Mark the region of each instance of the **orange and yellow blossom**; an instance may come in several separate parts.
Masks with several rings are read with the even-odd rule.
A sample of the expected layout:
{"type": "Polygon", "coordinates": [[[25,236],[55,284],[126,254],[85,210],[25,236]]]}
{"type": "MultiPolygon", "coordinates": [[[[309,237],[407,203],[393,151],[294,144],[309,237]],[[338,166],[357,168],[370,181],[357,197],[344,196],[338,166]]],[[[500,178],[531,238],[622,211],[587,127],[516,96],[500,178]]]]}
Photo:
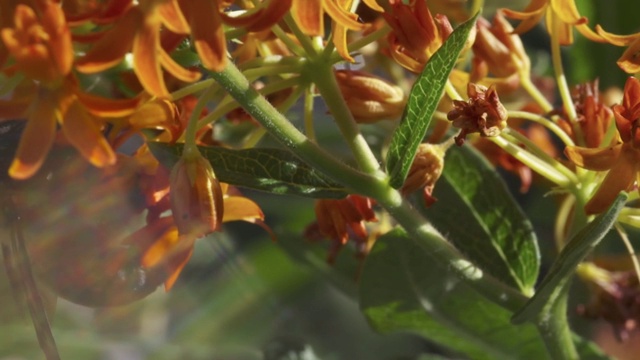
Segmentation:
{"type": "Polygon", "coordinates": [[[119,63],[130,50],[133,55],[133,69],[145,90],[154,96],[165,97],[169,94],[162,74],[162,68],[179,80],[190,82],[198,80],[202,74],[184,68],[175,62],[161,45],[160,33],[163,25],[167,31],[182,35],[190,34],[197,52],[204,67],[213,71],[223,70],[227,60],[226,42],[222,26],[223,22],[234,26],[243,27],[250,31],[261,31],[277,23],[291,5],[291,0],[277,1],[266,1],[259,7],[237,17],[232,17],[224,13],[224,9],[228,4],[222,1],[200,0],[140,0],[136,6],[129,0],[130,5],[114,22],[114,26],[103,34],[86,55],[77,61],[76,67],[80,72],[93,73],[105,70],[119,63]]]}
{"type": "Polygon", "coordinates": [[[573,146],[566,147],[565,153],[570,160],[578,166],[595,171],[609,171],[595,193],[585,206],[585,213],[590,214],[596,214],[604,211],[608,208],[620,191],[631,191],[640,173],[640,125],[638,121],[640,117],[640,81],[630,76],[625,85],[623,103],[612,107],[619,136],[612,145],[596,149],[573,146]]]}
{"type": "Polygon", "coordinates": [[[432,55],[437,51],[453,31],[451,24],[446,16],[438,14],[433,18],[427,6],[425,1],[410,1],[408,5],[399,0],[389,0],[391,10],[382,14],[392,30],[388,37],[388,41],[392,58],[402,66],[414,72],[419,73],[432,55]]]}
{"type": "Polygon", "coordinates": [[[15,90],[12,100],[0,101],[0,119],[19,117],[26,117],[28,121],[9,172],[10,176],[17,179],[24,179],[30,177],[39,169],[55,140],[57,131],[56,127],[59,123],[65,139],[70,143],[88,160],[94,165],[100,167],[113,164],[116,160],[114,151],[101,133],[103,123],[97,116],[123,116],[133,111],[138,99],[110,100],[81,92],[71,70],[73,61],[73,52],[70,33],[60,6],[56,2],[44,0],[36,3],[36,9],[22,4],[16,5],[13,28],[4,28],[0,33],[2,40],[16,63],[4,71],[11,73],[20,72],[25,75],[29,95],[24,95],[15,90]]]}
{"type": "Polygon", "coordinates": [[[616,46],[627,47],[622,56],[618,59],[617,64],[622,70],[630,74],[636,74],[640,72],[640,32],[628,35],[618,35],[606,32],[600,25],[596,25],[596,32],[607,42],[616,46]]]}
{"type": "Polygon", "coordinates": [[[504,8],[500,10],[508,17],[517,20],[522,20],[520,24],[515,28],[515,33],[520,34],[529,30],[535,26],[544,17],[546,26],[548,33],[557,35],[559,40],[559,45],[571,45],[573,42],[573,34],[572,27],[574,27],[585,37],[592,41],[603,42],[602,38],[587,26],[588,19],[580,15],[576,6],[574,0],[532,0],[523,11],[516,11],[504,8]]]}

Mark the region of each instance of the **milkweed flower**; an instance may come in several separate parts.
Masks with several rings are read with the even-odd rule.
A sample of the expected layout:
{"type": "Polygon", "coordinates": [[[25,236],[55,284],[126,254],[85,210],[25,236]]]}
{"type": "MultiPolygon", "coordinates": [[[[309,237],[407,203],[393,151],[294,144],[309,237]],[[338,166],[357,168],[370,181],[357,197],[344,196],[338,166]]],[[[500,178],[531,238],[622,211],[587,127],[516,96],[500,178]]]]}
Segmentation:
{"type": "Polygon", "coordinates": [[[611,145],[599,148],[589,148],[574,146],[567,146],[564,151],[568,158],[576,165],[593,171],[609,171],[595,193],[585,206],[585,213],[590,214],[596,214],[605,211],[611,204],[620,191],[628,191],[632,190],[640,170],[640,130],[638,122],[640,115],[640,81],[630,76],[626,82],[622,104],[616,105],[612,108],[618,132],[617,140],[611,145]]]}
{"type": "Polygon", "coordinates": [[[420,144],[417,150],[416,155],[408,173],[405,182],[401,188],[401,192],[406,195],[411,193],[419,189],[423,189],[423,196],[426,206],[432,206],[437,200],[432,194],[436,184],[441,175],[444,168],[444,159],[446,151],[453,143],[450,138],[449,141],[439,144],[434,144],[424,143],[420,144]]]}
{"type": "Polygon", "coordinates": [[[607,42],[613,45],[627,48],[618,60],[617,65],[624,71],[630,74],[636,74],[640,72],[640,56],[637,55],[640,53],[640,32],[638,33],[627,35],[618,35],[607,32],[598,24],[596,28],[597,33],[607,42]]]}
{"type": "Polygon", "coordinates": [[[574,0],[532,0],[522,12],[504,8],[500,9],[507,17],[521,21],[514,31],[519,34],[529,31],[531,29],[544,18],[546,27],[549,34],[557,34],[560,45],[571,45],[573,42],[573,26],[584,36],[590,40],[599,42],[603,42],[603,38],[596,33],[587,26],[588,19],[580,15],[576,6],[574,0]]]}

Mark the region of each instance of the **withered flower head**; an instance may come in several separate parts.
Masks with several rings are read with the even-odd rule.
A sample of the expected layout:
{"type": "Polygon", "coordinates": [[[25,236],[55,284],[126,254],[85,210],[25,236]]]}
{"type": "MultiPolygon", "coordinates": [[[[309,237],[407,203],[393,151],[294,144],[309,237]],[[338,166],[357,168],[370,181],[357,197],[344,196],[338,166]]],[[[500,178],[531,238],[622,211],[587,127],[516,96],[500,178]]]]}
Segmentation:
{"type": "Polygon", "coordinates": [[[318,200],[315,205],[315,210],[317,222],[308,227],[305,234],[307,238],[315,239],[319,237],[327,237],[333,242],[327,260],[329,262],[333,262],[339,251],[347,242],[351,238],[356,243],[358,255],[363,256],[369,251],[368,240],[369,235],[364,222],[373,222],[378,221],[372,207],[374,203],[372,199],[356,195],[349,195],[344,199],[338,200],[326,199],[318,200]]]}
{"type": "Polygon", "coordinates": [[[340,90],[353,116],[358,123],[372,123],[381,120],[398,118],[402,113],[405,107],[406,99],[404,92],[401,88],[390,83],[383,79],[362,71],[342,70],[335,71],[335,74],[340,90]]]}
{"type": "Polygon", "coordinates": [[[467,89],[467,93],[469,98],[466,102],[457,100],[453,101],[454,105],[454,109],[447,114],[447,118],[452,121],[453,126],[461,129],[460,133],[455,139],[458,146],[463,144],[467,135],[473,133],[479,133],[484,137],[490,137],[497,136],[507,125],[507,111],[500,101],[497,92],[493,87],[487,88],[481,85],[469,83],[467,89]]]}

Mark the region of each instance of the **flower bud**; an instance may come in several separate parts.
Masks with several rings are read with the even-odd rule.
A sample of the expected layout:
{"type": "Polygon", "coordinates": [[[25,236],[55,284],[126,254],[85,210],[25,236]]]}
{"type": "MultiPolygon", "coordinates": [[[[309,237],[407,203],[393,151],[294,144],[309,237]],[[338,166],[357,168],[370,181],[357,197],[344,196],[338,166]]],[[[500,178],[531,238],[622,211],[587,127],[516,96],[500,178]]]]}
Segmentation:
{"type": "Polygon", "coordinates": [[[392,84],[383,79],[361,71],[339,70],[335,72],[336,78],[342,94],[353,116],[358,123],[372,123],[381,120],[398,118],[402,113],[405,107],[406,99],[403,90],[399,87],[392,84]]]}
{"type": "Polygon", "coordinates": [[[400,191],[405,195],[409,194],[419,189],[423,188],[425,204],[428,206],[432,205],[437,199],[431,195],[437,181],[441,176],[444,166],[444,158],[446,151],[451,145],[453,141],[448,141],[441,144],[435,144],[423,143],[419,145],[417,152],[404,184],[400,191]]]}
{"type": "Polygon", "coordinates": [[[454,109],[447,114],[447,118],[452,122],[453,126],[461,129],[460,134],[456,138],[456,144],[460,146],[464,143],[467,134],[478,133],[484,137],[490,137],[497,136],[507,125],[507,111],[500,101],[497,93],[494,87],[487,88],[473,83],[468,83],[467,92],[469,98],[467,102],[454,100],[454,109]]]}
{"type": "Polygon", "coordinates": [[[174,167],[170,176],[170,199],[172,212],[180,235],[193,236],[197,237],[205,235],[219,229],[222,222],[223,211],[223,193],[219,182],[216,178],[210,163],[199,153],[195,156],[183,156],[174,167]]]}

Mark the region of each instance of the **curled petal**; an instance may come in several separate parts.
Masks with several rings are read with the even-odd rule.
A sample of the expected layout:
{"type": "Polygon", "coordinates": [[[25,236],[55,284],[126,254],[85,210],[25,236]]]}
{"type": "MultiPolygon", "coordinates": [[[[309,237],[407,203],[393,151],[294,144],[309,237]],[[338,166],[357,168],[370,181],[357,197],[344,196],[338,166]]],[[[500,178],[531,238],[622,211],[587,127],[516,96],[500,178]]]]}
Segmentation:
{"type": "Polygon", "coordinates": [[[580,15],[576,6],[574,0],[550,0],[551,7],[560,19],[562,22],[573,25],[583,24],[587,24],[587,18],[580,16],[580,15]]]}
{"type": "Polygon", "coordinates": [[[291,9],[291,13],[296,23],[305,35],[316,36],[322,36],[324,31],[324,26],[322,4],[323,0],[294,0],[291,9]]]}
{"type": "Polygon", "coordinates": [[[162,23],[166,26],[167,29],[174,33],[179,34],[187,34],[191,31],[188,23],[185,18],[178,4],[177,0],[170,0],[159,4],[157,10],[162,19],[162,23]]]}
{"type": "Polygon", "coordinates": [[[636,150],[629,146],[625,146],[622,150],[619,158],[598,188],[595,194],[585,206],[585,212],[588,214],[595,214],[603,212],[611,205],[618,194],[622,191],[629,191],[632,187],[636,178],[638,170],[638,164],[640,160],[640,155],[636,150]]]}
{"type": "Polygon", "coordinates": [[[173,125],[175,123],[177,115],[177,111],[174,104],[166,100],[157,99],[146,103],[139,107],[129,119],[129,123],[136,128],[141,129],[147,128],[166,127],[173,125]]]}
{"type": "Polygon", "coordinates": [[[188,12],[188,18],[191,25],[192,32],[191,33],[197,53],[199,54],[204,67],[212,71],[221,71],[226,64],[226,46],[224,33],[220,16],[217,6],[217,2],[206,0],[193,0],[185,2],[188,12]]]}
{"type": "Polygon", "coordinates": [[[15,179],[26,179],[35,174],[45,160],[47,154],[54,142],[56,130],[56,110],[57,104],[56,97],[51,94],[41,94],[33,104],[33,108],[29,115],[28,121],[23,133],[14,159],[9,170],[9,175],[15,179]]]}
{"type": "Polygon", "coordinates": [[[85,56],[77,60],[75,66],[78,71],[85,73],[93,73],[105,70],[115,65],[121,61],[126,53],[130,51],[134,41],[134,36],[143,20],[143,15],[133,7],[132,10],[127,12],[123,18],[119,20],[117,24],[95,44],[85,56]]]}
{"type": "Polygon", "coordinates": [[[601,36],[605,41],[611,44],[618,46],[626,46],[628,45],[640,36],[640,33],[638,33],[627,35],[618,35],[611,33],[605,31],[600,25],[596,25],[596,30],[597,34],[601,36]]]}
{"type": "Polygon", "coordinates": [[[257,11],[236,17],[229,16],[224,13],[220,13],[225,23],[235,27],[245,27],[250,32],[257,32],[265,30],[276,24],[291,8],[293,0],[270,0],[263,3],[257,11]]]}
{"type": "Polygon", "coordinates": [[[520,34],[525,33],[533,28],[541,19],[544,16],[546,7],[546,0],[536,0],[531,3],[524,12],[514,11],[506,8],[501,9],[504,15],[510,18],[518,20],[522,20],[515,29],[513,33],[520,34]]]}
{"type": "Polygon", "coordinates": [[[165,70],[179,80],[190,83],[197,81],[201,78],[202,74],[198,71],[189,70],[184,68],[176,62],[161,48],[158,49],[160,56],[160,63],[165,70]]]}
{"type": "Polygon", "coordinates": [[[384,8],[383,8],[374,0],[363,0],[364,3],[369,7],[374,10],[378,12],[384,12],[384,8]]]}
{"type": "Polygon", "coordinates": [[[360,31],[366,29],[366,24],[361,23],[356,20],[357,15],[354,20],[353,14],[347,11],[342,9],[334,0],[323,0],[323,8],[327,13],[333,20],[351,30],[360,31]]]}
{"type": "Polygon", "coordinates": [[[63,120],[62,125],[63,132],[69,141],[89,162],[98,167],[103,167],[109,165],[113,165],[116,161],[115,153],[107,141],[102,134],[100,128],[94,119],[79,102],[75,101],[69,106],[63,120]]]}
{"type": "Polygon", "coordinates": [[[576,165],[590,170],[601,171],[609,170],[617,160],[621,154],[622,144],[617,144],[617,145],[604,148],[589,148],[574,146],[567,146],[564,152],[567,157],[576,165]]]}
{"type": "Polygon", "coordinates": [[[635,74],[640,72],[640,37],[637,37],[629,46],[617,62],[618,66],[624,71],[630,74],[635,74]]]}
{"type": "Polygon", "coordinates": [[[225,209],[222,221],[224,222],[235,221],[243,221],[254,222],[254,220],[264,220],[264,214],[258,205],[250,199],[239,196],[232,196],[224,198],[224,209],[225,209]]]}
{"type": "Polygon", "coordinates": [[[120,117],[129,115],[133,113],[141,100],[139,98],[123,99],[113,99],[105,98],[82,92],[75,92],[78,99],[87,110],[94,115],[102,117],[120,117]]]}
{"type": "Polygon", "coordinates": [[[159,37],[160,23],[157,19],[151,18],[147,18],[141,28],[136,34],[133,45],[133,64],[134,70],[140,82],[146,91],[155,96],[162,97],[168,97],[169,93],[166,87],[163,76],[159,58],[157,55],[157,51],[160,47],[159,37]]]}

